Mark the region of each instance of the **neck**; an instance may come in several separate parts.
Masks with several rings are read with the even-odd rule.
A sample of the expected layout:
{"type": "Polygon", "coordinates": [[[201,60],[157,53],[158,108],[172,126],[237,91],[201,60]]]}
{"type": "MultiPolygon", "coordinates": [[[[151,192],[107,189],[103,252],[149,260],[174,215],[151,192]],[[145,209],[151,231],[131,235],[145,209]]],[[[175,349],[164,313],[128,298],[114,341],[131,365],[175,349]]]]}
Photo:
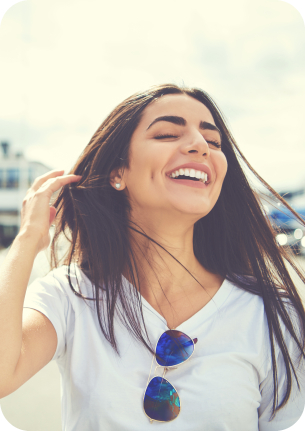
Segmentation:
{"type": "Polygon", "coordinates": [[[131,225],[138,230],[152,239],[153,241],[138,233],[130,230],[132,247],[137,261],[137,266],[142,294],[150,295],[160,291],[167,295],[175,294],[182,288],[184,289],[195,284],[199,285],[190,274],[191,273],[195,278],[200,277],[206,272],[195,256],[193,246],[194,220],[186,220],[181,217],[170,218],[158,213],[150,213],[149,216],[142,213],[140,218],[139,215],[131,217],[131,225]]]}
{"type": "MultiPolygon", "coordinates": [[[[130,238],[133,251],[136,262],[139,285],[135,286],[140,290],[141,295],[164,317],[169,328],[175,328],[190,317],[211,300],[223,282],[223,277],[208,271],[201,265],[195,256],[193,246],[194,223],[187,222],[183,223],[183,217],[178,217],[171,220],[157,214],[149,214],[149,217],[135,217],[131,220],[136,220],[135,225],[131,224],[136,229],[150,237],[153,241],[149,240],[146,236],[130,230],[130,238]]],[[[131,282],[130,274],[125,270],[124,276],[131,282]]]]}

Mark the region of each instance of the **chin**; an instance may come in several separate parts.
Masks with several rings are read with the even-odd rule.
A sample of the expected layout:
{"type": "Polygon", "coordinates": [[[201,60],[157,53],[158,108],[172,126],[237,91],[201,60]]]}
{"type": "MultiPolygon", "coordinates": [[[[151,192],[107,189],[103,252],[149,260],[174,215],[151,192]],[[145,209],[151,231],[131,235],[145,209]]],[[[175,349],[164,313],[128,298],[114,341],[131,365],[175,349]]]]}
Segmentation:
{"type": "Polygon", "coordinates": [[[182,200],[184,201],[179,200],[179,202],[172,202],[172,205],[175,209],[177,211],[182,215],[183,213],[185,216],[190,215],[188,216],[193,216],[195,220],[196,221],[210,213],[210,212],[214,207],[218,199],[218,197],[216,200],[212,202],[208,199],[202,202],[194,202],[194,199],[193,199],[189,201],[186,199],[182,200]]]}
{"type": "Polygon", "coordinates": [[[213,207],[202,206],[194,205],[185,206],[178,205],[180,206],[176,206],[176,210],[185,215],[186,216],[192,216],[195,218],[195,222],[196,221],[205,216],[211,211],[213,207]]]}

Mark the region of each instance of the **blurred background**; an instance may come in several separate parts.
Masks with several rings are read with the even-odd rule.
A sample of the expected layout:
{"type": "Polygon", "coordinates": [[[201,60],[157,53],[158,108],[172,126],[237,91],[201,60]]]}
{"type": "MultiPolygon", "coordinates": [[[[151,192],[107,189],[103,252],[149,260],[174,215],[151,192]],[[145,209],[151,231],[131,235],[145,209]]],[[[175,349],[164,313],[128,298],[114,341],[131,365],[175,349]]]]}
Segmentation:
{"type": "MultiPolygon", "coordinates": [[[[272,187],[305,219],[305,142],[304,131],[305,85],[305,35],[303,18],[293,6],[280,0],[188,0],[155,0],[150,3],[136,0],[104,2],[99,0],[27,0],[16,4],[7,11],[2,20],[0,30],[0,265],[19,229],[21,204],[27,189],[36,177],[52,169],[64,169],[67,174],[102,121],[118,103],[132,94],[156,84],[169,82],[202,88],[212,96],[222,111],[241,151],[258,174],[272,187]]],[[[51,363],[15,393],[1,400],[1,408],[8,420],[17,427],[31,431],[60,431],[59,377],[55,364],[51,363]]],[[[293,250],[298,261],[304,269],[305,243],[305,228],[301,223],[291,218],[283,205],[264,198],[266,215],[278,229],[278,243],[293,250]]],[[[48,272],[47,254],[43,252],[37,256],[30,281],[48,272]]],[[[267,193],[253,175],[245,168],[250,182],[257,191],[267,193]]]]}

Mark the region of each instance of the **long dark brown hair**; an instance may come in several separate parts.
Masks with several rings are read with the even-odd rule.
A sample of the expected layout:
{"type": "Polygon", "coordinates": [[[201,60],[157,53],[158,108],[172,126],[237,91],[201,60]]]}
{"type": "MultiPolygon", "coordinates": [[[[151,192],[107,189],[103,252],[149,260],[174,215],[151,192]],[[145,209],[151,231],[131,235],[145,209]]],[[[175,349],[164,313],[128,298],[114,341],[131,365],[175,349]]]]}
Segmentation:
{"type": "MultiPolygon", "coordinates": [[[[130,240],[130,229],[134,230],[159,245],[129,220],[130,206],[125,192],[118,193],[109,183],[110,173],[116,168],[129,168],[129,146],[132,135],[140,121],[144,109],[156,99],[169,94],[186,94],[198,100],[208,108],[222,134],[222,150],[228,162],[228,168],[219,197],[211,212],[195,223],[193,241],[195,256],[206,270],[224,277],[240,288],[262,297],[268,322],[273,371],[274,393],[272,416],[287,403],[291,392],[293,372],[299,387],[295,366],[286,346],[279,320],[279,316],[298,347],[299,359],[305,358],[304,346],[305,334],[305,310],[299,295],[286,266],[287,261],[301,280],[305,282],[304,276],[294,261],[293,254],[277,243],[276,237],[278,230],[268,222],[260,194],[251,186],[242,168],[241,163],[248,167],[273,198],[288,208],[293,216],[305,225],[303,219],[289,206],[285,200],[262,179],[250,165],[236,144],[219,109],[207,93],[197,88],[188,88],[166,84],[153,87],[146,91],[135,94],[124,101],[114,109],[97,130],[70,172],[82,176],[81,181],[62,188],[53,205],[57,208],[55,232],[51,248],[53,269],[61,264],[67,265],[70,274],[71,265],[77,263],[92,283],[97,314],[102,332],[114,349],[119,353],[114,330],[114,313],[117,312],[121,320],[135,338],[142,342],[147,349],[152,350],[143,318],[140,295],[141,289],[138,274],[139,264],[130,240]],[[274,346],[274,340],[278,344],[284,359],[287,376],[287,390],[279,405],[276,357],[274,346]],[[58,259],[57,245],[62,233],[69,240],[69,248],[63,259],[58,259]],[[122,284],[122,275],[127,268],[130,279],[129,291],[126,296],[126,286],[122,284]],[[287,310],[287,300],[291,304],[298,319],[297,327],[287,310]],[[103,293],[105,312],[101,314],[100,301],[103,293]],[[122,305],[119,311],[117,305],[119,300],[122,305]]],[[[82,293],[73,286],[69,275],[69,285],[75,294],[83,298],[82,293]]]]}

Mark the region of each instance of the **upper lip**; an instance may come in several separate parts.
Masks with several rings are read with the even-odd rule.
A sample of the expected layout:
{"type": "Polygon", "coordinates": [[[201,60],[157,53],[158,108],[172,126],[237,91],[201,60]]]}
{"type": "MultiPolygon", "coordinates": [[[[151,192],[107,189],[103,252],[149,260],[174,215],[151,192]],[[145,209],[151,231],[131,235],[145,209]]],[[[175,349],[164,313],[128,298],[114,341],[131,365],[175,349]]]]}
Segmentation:
{"type": "Polygon", "coordinates": [[[210,168],[202,163],[201,163],[192,162],[181,165],[180,165],[172,169],[165,174],[169,176],[172,172],[174,172],[177,170],[187,168],[197,170],[204,172],[208,175],[208,184],[211,180],[211,176],[212,177],[210,168]]]}

